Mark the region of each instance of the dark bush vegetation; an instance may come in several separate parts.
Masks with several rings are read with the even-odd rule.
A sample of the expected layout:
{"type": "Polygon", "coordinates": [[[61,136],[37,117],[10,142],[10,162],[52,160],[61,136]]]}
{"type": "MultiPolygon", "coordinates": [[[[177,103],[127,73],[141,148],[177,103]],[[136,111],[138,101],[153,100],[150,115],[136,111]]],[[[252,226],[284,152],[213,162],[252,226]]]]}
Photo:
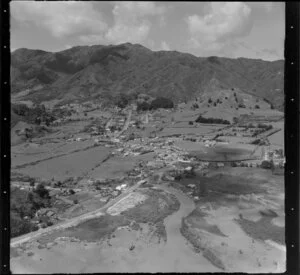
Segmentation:
{"type": "Polygon", "coordinates": [[[274,165],[273,161],[268,161],[266,160],[261,163],[261,168],[266,169],[274,169],[274,165]]]}
{"type": "Polygon", "coordinates": [[[124,108],[130,103],[131,97],[131,96],[123,94],[120,94],[118,97],[116,104],[118,107],[123,109],[124,108]]]}
{"type": "Polygon", "coordinates": [[[163,97],[158,97],[152,101],[150,105],[150,110],[155,110],[160,108],[171,109],[169,108],[174,108],[174,104],[173,101],[167,98],[163,97]]]}
{"type": "Polygon", "coordinates": [[[34,217],[35,214],[39,209],[51,206],[51,202],[48,190],[42,185],[39,183],[32,193],[18,188],[11,189],[11,205],[10,209],[11,217],[11,237],[15,237],[32,231],[37,230],[37,226],[31,223],[30,219],[34,217]]]}
{"type": "Polygon", "coordinates": [[[221,63],[218,57],[216,56],[211,56],[206,59],[211,63],[214,63],[220,65],[221,63]]]}
{"type": "Polygon", "coordinates": [[[34,231],[38,229],[38,226],[31,223],[30,221],[22,219],[16,212],[12,211],[11,210],[10,223],[11,233],[11,237],[15,237],[24,234],[34,231]]]}
{"type": "Polygon", "coordinates": [[[71,114],[76,112],[74,111],[76,110],[71,110],[58,108],[54,108],[52,112],[52,115],[57,118],[69,116],[73,115],[71,114]]]}
{"type": "Polygon", "coordinates": [[[256,145],[260,145],[261,144],[261,140],[259,139],[257,139],[252,142],[251,143],[251,144],[256,145]]]}
{"type": "Polygon", "coordinates": [[[61,53],[55,53],[52,59],[47,61],[45,64],[49,69],[61,72],[69,73],[71,74],[75,73],[83,68],[83,65],[73,61],[72,58],[61,53]]]}
{"type": "Polygon", "coordinates": [[[239,119],[237,117],[233,117],[233,122],[234,124],[238,123],[239,119]]]}
{"type": "Polygon", "coordinates": [[[47,112],[46,109],[44,105],[37,105],[36,107],[30,108],[25,105],[26,104],[12,104],[12,111],[16,114],[25,118],[28,122],[40,125],[43,121],[47,126],[52,122],[57,118],[50,112],[47,112]]]}
{"type": "Polygon", "coordinates": [[[39,197],[48,199],[50,198],[49,193],[49,192],[45,187],[44,185],[40,183],[40,184],[37,185],[34,191],[39,197]]]}
{"type": "Polygon", "coordinates": [[[270,130],[274,127],[272,125],[260,124],[259,123],[257,127],[263,129],[265,129],[266,131],[269,130],[270,130]]]}
{"type": "Polygon", "coordinates": [[[150,109],[150,104],[144,101],[145,102],[138,103],[137,106],[137,111],[146,111],[150,109]]]}
{"type": "Polygon", "coordinates": [[[259,105],[255,105],[255,109],[260,109],[260,106],[259,105]]]}
{"type": "Polygon", "coordinates": [[[90,58],[90,64],[94,64],[99,63],[104,65],[108,65],[109,61],[110,60],[115,57],[120,59],[127,60],[128,58],[128,56],[121,54],[119,51],[126,49],[126,47],[122,45],[118,45],[120,46],[106,47],[102,48],[98,50],[93,53],[92,54],[90,58]]]}
{"type": "Polygon", "coordinates": [[[195,122],[201,123],[212,124],[228,124],[229,126],[230,122],[227,120],[216,118],[205,118],[200,115],[199,116],[196,120],[195,122]]]}

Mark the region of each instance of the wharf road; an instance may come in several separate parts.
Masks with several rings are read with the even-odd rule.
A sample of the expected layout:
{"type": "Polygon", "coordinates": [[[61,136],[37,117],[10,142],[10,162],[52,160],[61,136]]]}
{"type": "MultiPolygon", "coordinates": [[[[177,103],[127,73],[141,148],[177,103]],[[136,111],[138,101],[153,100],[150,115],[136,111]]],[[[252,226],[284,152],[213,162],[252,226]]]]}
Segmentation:
{"type": "Polygon", "coordinates": [[[107,204],[100,208],[90,212],[81,215],[61,222],[61,223],[36,231],[28,233],[18,237],[12,238],[10,244],[11,247],[15,247],[20,245],[26,242],[30,242],[44,235],[51,233],[52,231],[64,229],[70,227],[75,226],[85,221],[104,215],[107,209],[126,197],[132,192],[140,186],[142,181],[137,182],[137,183],[126,190],[121,194],[115,198],[109,201],[107,204]]]}

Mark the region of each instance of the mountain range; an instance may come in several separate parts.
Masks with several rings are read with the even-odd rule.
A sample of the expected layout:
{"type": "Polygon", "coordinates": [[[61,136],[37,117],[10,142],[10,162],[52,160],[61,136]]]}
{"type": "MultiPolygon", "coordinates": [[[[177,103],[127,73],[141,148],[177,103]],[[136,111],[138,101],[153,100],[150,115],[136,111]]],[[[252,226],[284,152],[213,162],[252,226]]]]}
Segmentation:
{"type": "Polygon", "coordinates": [[[153,96],[164,96],[178,102],[189,100],[217,89],[235,89],[270,102],[276,109],[283,110],[284,102],[284,60],[272,61],[265,61],[258,59],[239,58],[235,59],[212,56],[208,57],[197,57],[190,54],[173,51],[153,51],[138,44],[125,43],[118,45],[110,45],[78,46],[59,52],[51,52],[21,48],[11,53],[11,94],[20,98],[38,103],[56,99],[65,102],[71,102],[93,100],[112,100],[122,94],[132,96],[140,94],[147,94],[153,96]]]}

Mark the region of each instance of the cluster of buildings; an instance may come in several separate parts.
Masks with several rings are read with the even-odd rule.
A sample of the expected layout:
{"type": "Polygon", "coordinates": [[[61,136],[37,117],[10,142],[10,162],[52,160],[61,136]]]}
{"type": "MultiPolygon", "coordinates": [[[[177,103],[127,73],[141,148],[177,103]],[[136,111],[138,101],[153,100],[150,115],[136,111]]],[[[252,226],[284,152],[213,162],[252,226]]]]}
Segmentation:
{"type": "Polygon", "coordinates": [[[285,162],[284,151],[283,149],[271,149],[268,147],[263,146],[262,148],[261,159],[263,161],[273,161],[274,165],[277,166],[284,166],[285,162]]]}

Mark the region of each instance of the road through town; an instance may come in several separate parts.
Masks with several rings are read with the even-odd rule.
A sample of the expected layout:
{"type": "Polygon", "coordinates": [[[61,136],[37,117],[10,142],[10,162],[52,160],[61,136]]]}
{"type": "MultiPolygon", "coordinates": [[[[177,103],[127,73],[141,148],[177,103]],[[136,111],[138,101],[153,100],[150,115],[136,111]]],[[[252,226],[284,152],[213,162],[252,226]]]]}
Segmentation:
{"type": "Polygon", "coordinates": [[[127,196],[137,188],[139,187],[141,183],[137,182],[136,184],[126,190],[125,191],[125,192],[121,194],[117,197],[111,200],[104,206],[98,209],[84,214],[62,222],[44,229],[41,229],[37,231],[33,232],[11,239],[11,244],[10,242],[11,247],[15,247],[23,243],[31,241],[43,235],[44,234],[48,234],[53,231],[75,226],[80,223],[87,220],[98,217],[99,216],[104,215],[105,211],[108,207],[110,207],[126,197],[127,196]]]}

